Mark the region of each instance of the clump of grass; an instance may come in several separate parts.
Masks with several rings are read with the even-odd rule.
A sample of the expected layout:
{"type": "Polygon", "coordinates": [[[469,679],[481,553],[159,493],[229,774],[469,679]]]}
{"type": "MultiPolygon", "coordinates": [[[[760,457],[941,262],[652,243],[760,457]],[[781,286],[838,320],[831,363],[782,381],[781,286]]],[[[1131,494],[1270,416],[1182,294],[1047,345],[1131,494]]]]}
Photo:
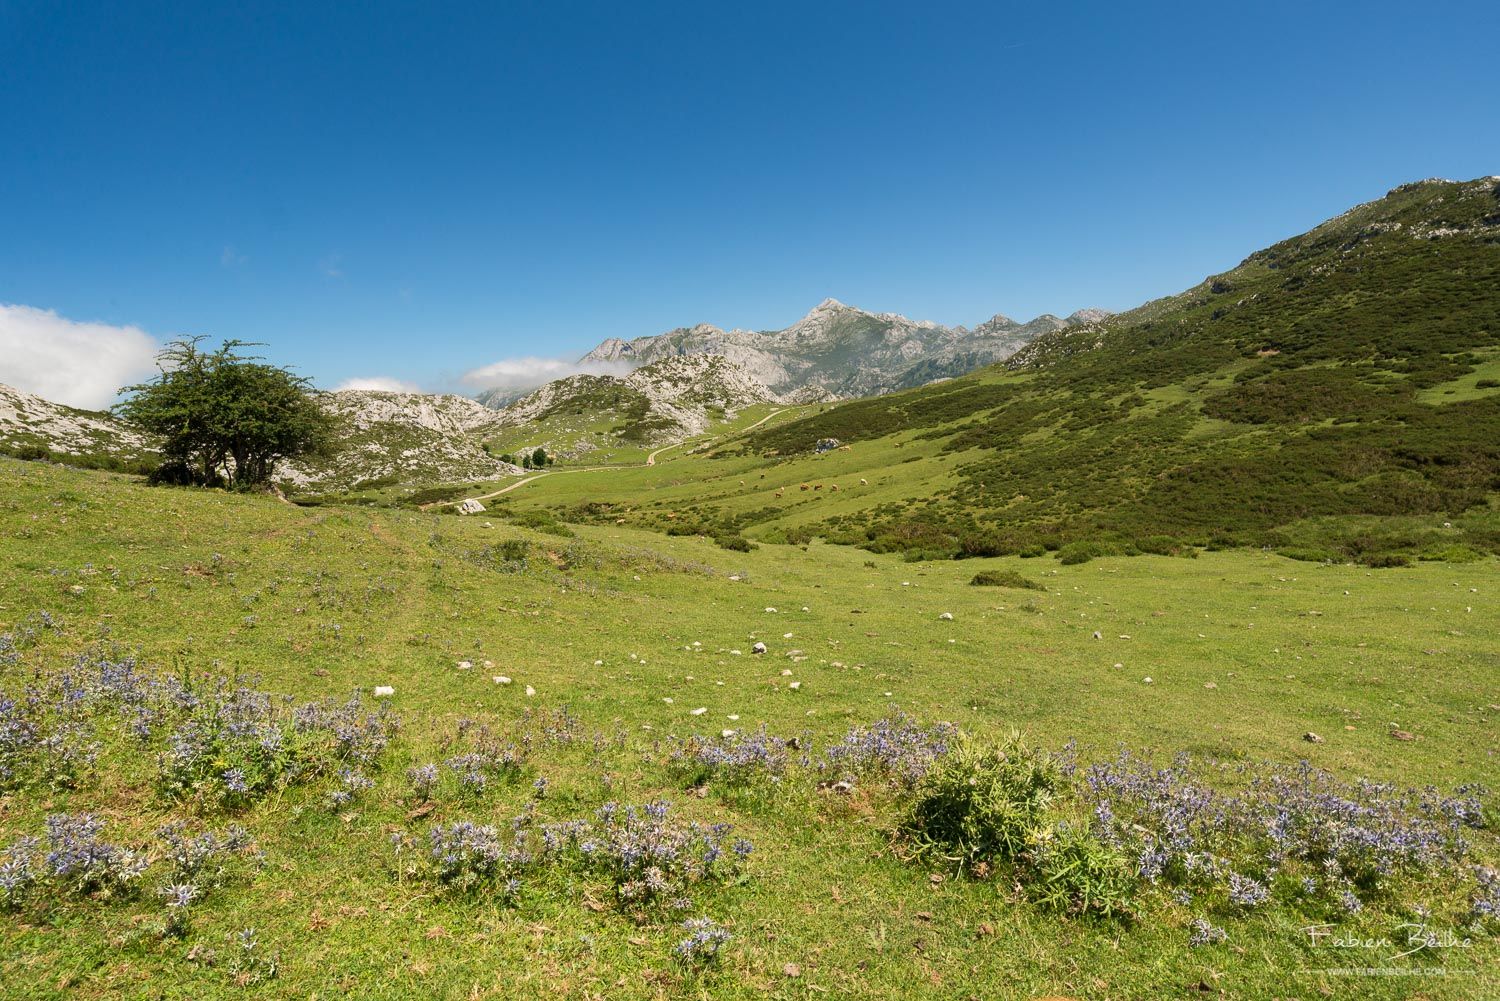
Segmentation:
{"type": "Polygon", "coordinates": [[[970,870],[980,863],[1015,862],[1035,840],[1062,782],[1056,765],[1047,755],[1024,744],[1014,735],[1003,743],[990,743],[961,734],[916,784],[897,826],[900,835],[922,855],[941,859],[970,870]]]}
{"type": "Polygon", "coordinates": [[[969,582],[971,586],[1016,588],[1045,591],[1045,586],[1010,569],[1000,571],[983,571],[975,575],[969,582]]]}

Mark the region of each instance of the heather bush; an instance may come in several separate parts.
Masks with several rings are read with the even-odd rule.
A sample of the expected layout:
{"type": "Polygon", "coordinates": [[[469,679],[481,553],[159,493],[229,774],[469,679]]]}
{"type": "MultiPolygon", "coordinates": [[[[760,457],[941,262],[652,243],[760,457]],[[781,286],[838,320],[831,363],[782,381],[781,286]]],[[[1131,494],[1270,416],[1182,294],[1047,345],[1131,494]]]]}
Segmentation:
{"type": "Polygon", "coordinates": [[[729,785],[746,785],[762,778],[778,779],[785,774],[791,761],[792,753],[805,743],[805,739],[794,738],[786,739],[770,735],[763,723],[758,729],[749,733],[731,733],[718,737],[694,736],[676,741],[668,756],[669,766],[680,779],[693,785],[701,785],[714,780],[729,785]]]}
{"type": "Polygon", "coordinates": [[[942,723],[926,728],[905,712],[850,729],[845,737],[825,751],[819,768],[843,781],[869,781],[909,788],[921,780],[935,760],[947,753],[950,744],[959,734],[954,724],[942,723]]]}

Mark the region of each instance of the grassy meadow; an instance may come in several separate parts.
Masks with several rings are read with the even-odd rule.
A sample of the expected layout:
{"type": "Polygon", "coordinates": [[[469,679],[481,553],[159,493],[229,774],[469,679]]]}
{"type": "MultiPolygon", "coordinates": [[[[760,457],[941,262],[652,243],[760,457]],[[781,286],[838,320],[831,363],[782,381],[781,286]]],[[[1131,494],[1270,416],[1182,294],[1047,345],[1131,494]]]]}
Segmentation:
{"type": "MultiPolygon", "coordinates": [[[[605,523],[533,532],[489,515],[468,518],[384,508],[296,507],[267,498],[144,486],[123,476],[0,459],[1,692],[13,699],[59,673],[136,656],[136,671],[208,692],[213,675],[302,702],[348,699],[398,720],[352,781],[337,769],[267,785],[261,795],[222,798],[219,784],[162,787],[164,743],[133,743],[104,696],[85,722],[95,757],[70,771],[22,763],[0,796],[0,848],[41,832],[48,815],[93,813],[113,845],[151,846],[156,829],[179,820],[192,832],[242,824],[247,844],[179,915],[158,891],[157,860],[133,888],[47,889],[0,914],[0,996],[17,998],[440,997],[1304,998],[1484,998],[1496,994],[1495,925],[1470,920],[1471,868],[1500,860],[1492,830],[1468,830],[1469,856],[1450,876],[1405,875],[1335,925],[1360,939],[1402,936],[1413,921],[1472,938],[1469,946],[1350,951],[1313,943],[1302,929],[1330,918],[1313,900],[1239,909],[1210,894],[1186,902],[1144,885],[1122,918],[1049,910],[1002,873],[962,871],[892,835],[903,794],[862,775],[851,792],[830,789],[825,753],[850,731],[896,713],[996,740],[1018,727],[1034,745],[1091,764],[1128,749],[1163,766],[1185,751],[1234,786],[1256,762],[1308,763],[1339,778],[1450,790],[1495,779],[1500,708],[1500,567],[1494,559],[1380,570],[1299,562],[1256,550],[1098,559],[1077,565],[1015,557],[919,563],[818,542],[730,552],[706,540],[605,523]],[[635,907],[603,871],[576,864],[540,868],[503,893],[436,880],[425,862],[431,828],[470,820],[509,829],[513,817],[589,818],[608,802],[643,804],[668,799],[673,817],[729,826],[754,849],[732,870],[684,884],[682,907],[635,907]],[[738,783],[683,769],[675,739],[754,731],[796,738],[787,768],[738,783]],[[476,792],[445,765],[436,785],[417,792],[408,770],[458,756],[488,732],[517,757],[476,792]],[[731,934],[716,956],[689,963],[676,949],[697,917],[731,934]],[[972,587],[976,573],[1009,571],[1040,587],[972,587]],[[1389,964],[1404,975],[1353,977],[1318,971],[1389,964]],[[1228,937],[1192,944],[1201,917],[1228,937]]],[[[672,492],[675,461],[614,473],[621,489],[672,492]]],[[[511,493],[580,491],[589,473],[551,477],[511,493]]],[[[828,476],[857,477],[858,448],[825,458],[828,476]]]]}

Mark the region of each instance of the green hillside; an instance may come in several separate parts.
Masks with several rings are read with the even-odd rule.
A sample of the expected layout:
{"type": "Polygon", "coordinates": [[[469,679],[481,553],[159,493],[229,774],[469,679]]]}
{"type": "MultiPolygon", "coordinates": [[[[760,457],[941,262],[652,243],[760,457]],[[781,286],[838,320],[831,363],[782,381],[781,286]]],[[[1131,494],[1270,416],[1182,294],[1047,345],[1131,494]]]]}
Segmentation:
{"type": "Polygon", "coordinates": [[[1302,558],[1393,564],[1416,558],[1467,559],[1500,550],[1500,180],[1413,183],[1270,248],[1180,294],[1098,323],[1060,331],[1037,340],[1006,365],[909,392],[852,402],[761,430],[717,451],[716,462],[678,463],[627,481],[572,481],[565,494],[517,493],[512,502],[572,508],[575,517],[599,516],[679,530],[685,526],[775,540],[816,535],[874,550],[947,557],[1061,551],[1067,560],[1103,553],[1177,553],[1200,547],[1262,546],[1302,558]],[[851,445],[847,452],[813,456],[814,443],[829,436],[851,445]]]}

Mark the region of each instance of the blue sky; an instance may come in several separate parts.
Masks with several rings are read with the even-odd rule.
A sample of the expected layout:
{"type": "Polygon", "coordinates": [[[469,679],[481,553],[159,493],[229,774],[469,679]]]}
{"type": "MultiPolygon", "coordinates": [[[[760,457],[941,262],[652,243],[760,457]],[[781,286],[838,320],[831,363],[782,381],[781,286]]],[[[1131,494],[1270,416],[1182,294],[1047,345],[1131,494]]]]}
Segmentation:
{"type": "MultiPolygon", "coordinates": [[[[608,3],[0,3],[0,303],[65,320],[134,327],[156,340],[190,332],[270,342],[269,354],[330,386],[351,377],[387,376],[430,388],[456,387],[461,373],[511,356],[574,357],[606,336],[630,337],[697,322],[756,328],[784,327],[824,297],[952,324],[1097,306],[1120,309],[1181,289],[1259,248],[1412,178],[1500,173],[1500,120],[1493,53],[1500,17],[1497,4],[1282,4],[608,3]]],[[[21,327],[34,342],[51,335],[46,324],[21,327]]]]}

